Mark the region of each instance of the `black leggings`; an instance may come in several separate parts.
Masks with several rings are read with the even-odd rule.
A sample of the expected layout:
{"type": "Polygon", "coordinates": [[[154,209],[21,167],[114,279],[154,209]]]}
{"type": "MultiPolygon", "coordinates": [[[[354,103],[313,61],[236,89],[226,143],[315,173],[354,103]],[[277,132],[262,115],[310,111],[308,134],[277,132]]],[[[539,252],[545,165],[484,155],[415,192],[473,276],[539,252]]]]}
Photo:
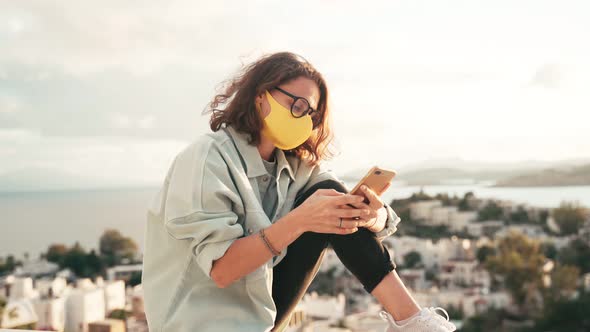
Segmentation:
{"type": "MultiPolygon", "coordinates": [[[[395,263],[391,260],[389,253],[373,232],[361,226],[356,233],[344,235],[325,233],[306,232],[289,245],[285,257],[273,269],[273,290],[272,295],[277,308],[277,315],[275,321],[275,327],[284,324],[297,304],[302,298],[319,268],[326,248],[330,245],[346,268],[359,280],[367,292],[371,293],[384,277],[396,267],[395,263]]],[[[295,209],[318,189],[334,189],[340,192],[347,193],[346,188],[339,182],[332,180],[326,180],[316,184],[303,193],[299,193],[294,204],[295,209]]]]}

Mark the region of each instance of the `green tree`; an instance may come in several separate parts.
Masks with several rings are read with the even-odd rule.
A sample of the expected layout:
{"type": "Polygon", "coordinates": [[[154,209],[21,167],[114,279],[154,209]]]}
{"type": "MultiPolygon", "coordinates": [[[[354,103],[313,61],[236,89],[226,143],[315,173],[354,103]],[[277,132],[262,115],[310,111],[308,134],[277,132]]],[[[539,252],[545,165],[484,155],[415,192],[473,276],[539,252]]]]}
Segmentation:
{"type": "Polygon", "coordinates": [[[8,255],[2,264],[0,261],[0,274],[13,271],[18,264],[17,263],[13,255],[8,255]]]}
{"type": "Polygon", "coordinates": [[[500,331],[504,331],[501,327],[501,323],[508,315],[504,310],[500,309],[491,309],[487,311],[476,315],[471,317],[465,321],[460,331],[463,332],[477,332],[500,331]]]}
{"type": "Polygon", "coordinates": [[[456,306],[451,304],[449,304],[446,309],[450,319],[453,320],[461,320],[464,318],[464,314],[463,309],[460,305],[456,306]]]}
{"type": "Polygon", "coordinates": [[[99,274],[104,276],[105,274],[105,265],[101,258],[97,255],[95,250],[93,248],[88,255],[86,257],[86,261],[87,269],[90,275],[94,276],[99,274]]]}
{"type": "Polygon", "coordinates": [[[556,259],[558,252],[558,251],[555,245],[551,242],[545,242],[541,243],[541,250],[546,257],[550,259],[556,259]]]}
{"type": "Polygon", "coordinates": [[[458,208],[461,211],[465,211],[474,210],[473,206],[471,206],[470,202],[475,196],[473,192],[469,191],[470,192],[465,193],[462,199],[459,201],[458,208]]]}
{"type": "Polygon", "coordinates": [[[78,276],[85,276],[86,272],[87,272],[86,267],[86,253],[82,246],[77,242],[75,242],[74,246],[69,249],[64,259],[64,267],[68,268],[78,276]]]}
{"type": "Polygon", "coordinates": [[[63,244],[54,244],[50,245],[47,251],[45,256],[48,261],[56,263],[61,267],[65,266],[64,265],[64,261],[67,254],[68,250],[67,246],[63,244]]]}
{"type": "Polygon", "coordinates": [[[532,292],[539,291],[542,285],[542,267],[546,259],[541,251],[539,242],[531,239],[520,233],[512,232],[505,237],[499,240],[497,245],[496,252],[493,256],[488,256],[486,263],[487,268],[492,274],[501,276],[503,278],[505,287],[510,293],[514,301],[521,309],[525,309],[525,301],[532,292]]]}
{"type": "Polygon", "coordinates": [[[580,275],[580,269],[574,266],[564,265],[557,265],[551,273],[551,285],[546,290],[545,295],[546,301],[557,301],[565,299],[571,299],[572,295],[576,291],[578,279],[580,275]]]}
{"type": "Polygon", "coordinates": [[[447,193],[437,193],[434,198],[440,200],[443,206],[456,206],[458,205],[460,201],[456,194],[454,194],[452,198],[448,193],[447,193]]]}
{"type": "Polygon", "coordinates": [[[482,264],[486,262],[487,257],[494,254],[496,252],[495,251],[494,247],[488,245],[484,245],[480,247],[479,247],[476,252],[476,256],[480,264],[481,263],[482,264]]]}
{"type": "Polygon", "coordinates": [[[516,210],[516,211],[511,212],[509,216],[509,223],[514,224],[518,224],[529,223],[531,222],[527,211],[523,206],[518,206],[516,210]]]}
{"type": "Polygon", "coordinates": [[[420,253],[419,253],[415,251],[411,251],[404,255],[404,266],[407,268],[411,268],[418,267],[423,264],[422,263],[422,259],[420,253]]]}
{"type": "Polygon", "coordinates": [[[556,222],[560,229],[561,233],[567,235],[572,234],[576,234],[579,229],[588,218],[588,210],[580,205],[578,202],[571,202],[565,201],[560,203],[560,207],[553,209],[553,216],[556,222]]]}
{"type": "Polygon", "coordinates": [[[495,202],[494,201],[490,201],[480,210],[478,212],[478,220],[482,221],[489,220],[502,220],[503,218],[503,211],[501,207],[495,202]]]}
{"type": "Polygon", "coordinates": [[[587,243],[580,239],[574,239],[565,247],[561,249],[557,255],[557,259],[561,264],[575,266],[579,268],[582,273],[590,273],[590,247],[587,243]]]}
{"type": "Polygon", "coordinates": [[[119,231],[112,229],[107,229],[100,238],[99,243],[99,250],[101,254],[105,256],[106,260],[108,266],[119,264],[123,258],[133,259],[137,253],[138,247],[136,243],[131,238],[122,236],[119,231]]]}
{"type": "Polygon", "coordinates": [[[433,200],[434,198],[423,191],[423,189],[422,187],[418,193],[413,193],[410,198],[409,198],[411,202],[421,201],[428,200],[433,200]]]}
{"type": "Polygon", "coordinates": [[[543,314],[535,323],[535,327],[529,330],[532,332],[543,331],[558,331],[579,332],[590,331],[590,315],[588,315],[588,308],[590,308],[590,293],[586,292],[581,292],[580,297],[573,299],[569,299],[559,298],[558,300],[547,302],[543,310],[543,314]]]}

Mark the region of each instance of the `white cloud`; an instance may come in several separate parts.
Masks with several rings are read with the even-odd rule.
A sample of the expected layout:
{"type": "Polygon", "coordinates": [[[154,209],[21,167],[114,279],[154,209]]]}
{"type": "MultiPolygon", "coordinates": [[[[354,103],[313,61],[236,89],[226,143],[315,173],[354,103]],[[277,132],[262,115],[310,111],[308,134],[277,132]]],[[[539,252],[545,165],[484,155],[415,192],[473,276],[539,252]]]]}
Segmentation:
{"type": "Polygon", "coordinates": [[[40,133],[36,132],[27,129],[17,128],[11,128],[7,129],[0,129],[0,142],[4,144],[16,144],[25,143],[38,140],[40,137],[40,133]]]}
{"type": "Polygon", "coordinates": [[[142,129],[150,129],[154,127],[155,121],[156,119],[154,115],[148,115],[143,117],[138,120],[137,126],[142,129]]]}
{"type": "Polygon", "coordinates": [[[67,174],[71,174],[84,179],[91,183],[98,183],[103,180],[110,184],[123,186],[134,185],[155,185],[161,182],[174,157],[188,142],[173,140],[156,139],[150,140],[125,137],[82,137],[75,139],[67,137],[47,137],[24,130],[0,130],[0,174],[21,170],[60,170],[67,174]]]}
{"type": "Polygon", "coordinates": [[[23,108],[23,106],[22,102],[18,99],[12,96],[0,95],[0,113],[8,114],[13,113],[15,113],[19,111],[23,108]]]}
{"type": "Polygon", "coordinates": [[[122,114],[119,113],[109,114],[109,119],[111,126],[118,129],[122,129],[129,128],[131,122],[129,116],[122,114]]]}
{"type": "MultiPolygon", "coordinates": [[[[102,163],[110,175],[133,173],[126,165],[141,165],[149,156],[168,153],[149,147],[157,142],[183,142],[207,130],[207,119],[199,116],[200,110],[212,98],[216,84],[231,76],[239,67],[265,53],[282,50],[296,51],[311,61],[325,76],[331,89],[337,137],[343,154],[334,161],[342,171],[371,163],[407,164],[430,157],[454,156],[477,160],[560,159],[587,154],[590,135],[584,127],[589,122],[590,42],[585,32],[590,31],[589,4],[584,1],[491,0],[442,2],[429,0],[352,2],[312,1],[286,2],[260,1],[251,2],[215,1],[123,2],[111,0],[95,4],[77,1],[53,3],[38,1],[1,2],[0,13],[0,87],[9,87],[0,92],[0,128],[13,128],[0,132],[0,167],[18,167],[36,162],[6,142],[16,142],[43,156],[40,163],[84,171],[102,163]],[[294,24],[293,13],[304,15],[304,23],[294,24]],[[40,144],[47,144],[51,153],[43,154],[40,144]]],[[[155,176],[161,173],[149,171],[139,177],[155,176]]],[[[164,148],[174,150],[175,143],[164,148]]]]}
{"type": "Polygon", "coordinates": [[[128,129],[132,128],[143,129],[152,129],[154,126],[156,118],[154,115],[145,115],[131,116],[126,114],[116,113],[109,113],[109,120],[110,124],[113,128],[120,129],[128,129]]]}

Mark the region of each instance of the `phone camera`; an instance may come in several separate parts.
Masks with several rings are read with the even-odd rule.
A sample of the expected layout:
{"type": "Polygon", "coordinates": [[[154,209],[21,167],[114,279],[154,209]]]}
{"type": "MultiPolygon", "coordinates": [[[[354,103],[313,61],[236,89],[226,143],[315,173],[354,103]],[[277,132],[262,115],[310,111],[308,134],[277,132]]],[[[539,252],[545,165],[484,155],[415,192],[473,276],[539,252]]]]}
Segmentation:
{"type": "Polygon", "coordinates": [[[376,171],[375,172],[376,175],[380,175],[382,172],[378,170],[376,171]]]}

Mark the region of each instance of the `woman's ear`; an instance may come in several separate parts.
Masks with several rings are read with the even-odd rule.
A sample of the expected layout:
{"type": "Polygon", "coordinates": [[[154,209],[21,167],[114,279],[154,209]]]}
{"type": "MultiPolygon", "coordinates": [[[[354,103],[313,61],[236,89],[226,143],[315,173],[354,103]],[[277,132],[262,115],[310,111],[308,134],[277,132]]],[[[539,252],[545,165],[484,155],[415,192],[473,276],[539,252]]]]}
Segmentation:
{"type": "Polygon", "coordinates": [[[264,108],[262,108],[264,97],[265,99],[265,94],[264,92],[259,95],[255,97],[255,106],[261,110],[264,108]]]}
{"type": "Polygon", "coordinates": [[[259,105],[262,104],[263,100],[264,96],[265,98],[265,93],[263,92],[258,95],[257,95],[255,99],[255,103],[259,105]]]}

